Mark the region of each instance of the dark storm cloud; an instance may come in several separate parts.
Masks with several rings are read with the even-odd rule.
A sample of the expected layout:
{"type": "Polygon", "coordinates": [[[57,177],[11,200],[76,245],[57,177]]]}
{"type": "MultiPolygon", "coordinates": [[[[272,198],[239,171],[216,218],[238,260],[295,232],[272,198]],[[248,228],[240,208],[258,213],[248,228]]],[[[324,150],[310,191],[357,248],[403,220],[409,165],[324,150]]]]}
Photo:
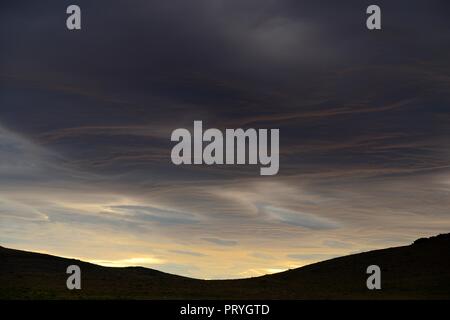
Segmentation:
{"type": "Polygon", "coordinates": [[[69,33],[65,28],[65,9],[68,1],[42,1],[36,4],[18,0],[2,9],[2,109],[0,116],[2,123],[68,155],[71,160],[84,167],[103,172],[127,172],[130,168],[152,173],[155,163],[160,163],[168,171],[169,132],[178,127],[190,127],[193,119],[203,119],[210,127],[276,127],[282,129],[282,174],[298,171],[298,158],[304,164],[319,163],[323,166],[350,165],[391,162],[392,167],[417,166],[440,166],[432,160],[447,141],[435,140],[446,130],[437,117],[448,110],[449,65],[447,55],[449,48],[448,22],[443,10],[449,6],[444,1],[392,3],[382,0],[384,31],[370,34],[365,28],[365,3],[358,1],[342,3],[329,2],[327,8],[309,1],[154,1],[78,2],[82,10],[83,30],[69,33]],[[397,153],[403,151],[406,140],[413,151],[407,158],[398,158],[397,153]],[[426,162],[417,146],[429,147],[426,162]]]}

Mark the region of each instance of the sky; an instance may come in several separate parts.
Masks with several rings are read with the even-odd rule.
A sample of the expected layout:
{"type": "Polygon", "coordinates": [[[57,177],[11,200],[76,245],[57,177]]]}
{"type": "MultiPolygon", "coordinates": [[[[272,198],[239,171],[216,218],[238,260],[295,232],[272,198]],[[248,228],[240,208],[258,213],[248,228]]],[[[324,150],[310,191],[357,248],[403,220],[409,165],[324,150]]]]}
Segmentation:
{"type": "Polygon", "coordinates": [[[139,265],[172,273],[204,279],[241,278],[276,272],[347,254],[407,244],[420,237],[450,232],[450,26],[448,1],[376,1],[382,11],[382,30],[369,31],[366,27],[368,1],[232,0],[36,1],[13,0],[0,3],[0,245],[85,260],[109,266],[139,265]],[[193,128],[193,120],[202,120],[205,128],[276,128],[280,130],[280,170],[276,176],[259,176],[259,166],[175,166],[171,161],[171,132],[178,128],[193,128]],[[66,27],[66,9],[71,3],[81,6],[82,30],[69,32],[66,27]]]}

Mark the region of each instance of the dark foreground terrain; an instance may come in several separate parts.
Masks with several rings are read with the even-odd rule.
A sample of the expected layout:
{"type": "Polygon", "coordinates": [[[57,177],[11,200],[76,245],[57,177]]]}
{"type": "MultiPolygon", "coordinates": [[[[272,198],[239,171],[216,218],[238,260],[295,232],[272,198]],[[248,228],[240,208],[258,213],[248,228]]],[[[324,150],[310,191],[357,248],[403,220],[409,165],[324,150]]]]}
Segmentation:
{"type": "Polygon", "coordinates": [[[450,233],[430,238],[420,239],[408,246],[378,250],[337,258],[276,274],[241,280],[198,280],[172,275],[149,269],[139,267],[117,268],[104,267],[84,262],[47,255],[14,250],[0,247],[0,299],[450,299],[450,233]],[[66,287],[66,267],[75,263],[82,269],[82,290],[69,291],[66,287]],[[372,264],[380,265],[382,273],[382,289],[371,291],[366,288],[366,267],[372,264]]]}

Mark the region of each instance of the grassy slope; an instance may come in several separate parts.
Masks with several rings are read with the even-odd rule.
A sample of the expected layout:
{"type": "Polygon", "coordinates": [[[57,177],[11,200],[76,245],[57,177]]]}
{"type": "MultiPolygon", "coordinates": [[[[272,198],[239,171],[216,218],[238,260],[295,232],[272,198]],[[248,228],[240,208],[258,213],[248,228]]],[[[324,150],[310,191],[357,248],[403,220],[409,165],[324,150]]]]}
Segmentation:
{"type": "Polygon", "coordinates": [[[377,250],[333,259],[281,273],[255,278],[239,280],[219,280],[211,281],[190,279],[140,267],[120,268],[109,268],[74,260],[4,248],[0,248],[0,299],[194,299],[418,299],[437,298],[450,299],[450,234],[426,239],[422,239],[409,246],[377,250]],[[80,265],[82,272],[82,290],[70,291],[66,289],[66,267],[71,264],[80,265]],[[366,289],[366,267],[372,264],[380,265],[382,272],[382,290],[370,291],[366,289]]]}

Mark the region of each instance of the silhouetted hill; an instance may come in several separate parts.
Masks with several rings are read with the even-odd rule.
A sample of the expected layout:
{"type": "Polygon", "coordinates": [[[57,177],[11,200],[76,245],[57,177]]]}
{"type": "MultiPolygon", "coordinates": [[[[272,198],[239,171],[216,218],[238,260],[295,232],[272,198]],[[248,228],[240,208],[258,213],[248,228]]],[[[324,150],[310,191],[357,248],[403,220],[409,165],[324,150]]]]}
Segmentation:
{"type": "Polygon", "coordinates": [[[169,274],[141,267],[115,268],[104,267],[76,260],[68,259],[42,254],[27,252],[0,247],[0,298],[5,299],[432,299],[450,299],[450,233],[434,237],[416,240],[412,245],[372,251],[328,260],[285,272],[254,278],[238,280],[197,280],[169,274]],[[66,287],[66,267],[75,263],[82,269],[82,290],[69,291],[66,287]],[[371,291],[366,288],[366,267],[373,264],[380,266],[382,273],[382,289],[371,291]]]}

